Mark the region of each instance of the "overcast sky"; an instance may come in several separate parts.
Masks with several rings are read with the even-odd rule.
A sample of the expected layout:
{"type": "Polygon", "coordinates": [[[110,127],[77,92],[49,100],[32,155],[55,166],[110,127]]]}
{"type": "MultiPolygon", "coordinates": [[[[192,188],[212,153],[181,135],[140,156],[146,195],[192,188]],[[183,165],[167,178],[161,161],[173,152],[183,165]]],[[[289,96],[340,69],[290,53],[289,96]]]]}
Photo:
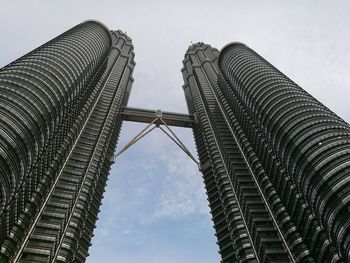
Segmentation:
{"type": "MultiPolygon", "coordinates": [[[[191,42],[205,42],[219,49],[229,42],[240,41],[251,47],[298,84],[347,121],[350,122],[349,96],[350,42],[350,1],[232,1],[196,1],[137,1],[133,0],[117,1],[65,1],[10,1],[0,0],[0,66],[3,66],[75,25],[87,19],[96,19],[102,21],[111,29],[122,29],[133,39],[136,57],[135,80],[128,106],[187,112],[182,87],[181,67],[184,54],[191,42]]],[[[201,177],[192,161],[159,131],[155,131],[120,157],[112,168],[90,252],[87,263],[134,263],[138,262],[159,263],[220,262],[201,177]]],[[[144,126],[140,124],[124,123],[118,147],[122,146],[144,126]]],[[[193,152],[195,152],[191,131],[187,129],[175,129],[193,152]]]]}

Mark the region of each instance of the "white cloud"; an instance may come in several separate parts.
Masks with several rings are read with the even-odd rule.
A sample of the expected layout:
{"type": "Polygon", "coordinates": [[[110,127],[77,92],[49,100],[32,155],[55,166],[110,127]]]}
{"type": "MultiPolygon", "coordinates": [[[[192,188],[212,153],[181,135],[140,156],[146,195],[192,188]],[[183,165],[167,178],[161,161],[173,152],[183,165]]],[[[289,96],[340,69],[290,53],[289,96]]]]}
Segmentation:
{"type": "Polygon", "coordinates": [[[167,163],[167,173],[165,179],[162,183],[164,189],[160,197],[160,201],[154,211],[147,220],[153,221],[159,219],[167,218],[178,219],[195,214],[208,214],[209,210],[207,203],[204,187],[201,176],[195,163],[180,150],[175,152],[162,153],[161,160],[167,163]]]}

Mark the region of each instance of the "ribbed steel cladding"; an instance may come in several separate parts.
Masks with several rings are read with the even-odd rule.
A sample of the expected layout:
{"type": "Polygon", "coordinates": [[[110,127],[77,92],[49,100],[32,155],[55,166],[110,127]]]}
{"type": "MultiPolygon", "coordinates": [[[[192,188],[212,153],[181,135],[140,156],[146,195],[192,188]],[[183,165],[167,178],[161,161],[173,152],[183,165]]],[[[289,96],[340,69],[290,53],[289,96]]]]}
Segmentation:
{"type": "Polygon", "coordinates": [[[61,122],[70,104],[97,72],[109,50],[110,40],[108,33],[99,25],[92,22],[88,22],[79,25],[8,65],[0,70],[0,110],[2,118],[0,120],[0,162],[1,209],[3,209],[11,196],[15,193],[15,190],[31,168],[61,122]]]}
{"type": "MultiPolygon", "coordinates": [[[[299,195],[275,154],[269,147],[263,134],[257,127],[253,120],[247,113],[245,109],[220,77],[220,89],[218,90],[220,101],[222,101],[229,120],[234,127],[237,119],[240,123],[250,143],[259,159],[254,161],[259,168],[259,161],[260,161],[266,172],[259,172],[259,179],[262,180],[261,185],[264,190],[272,207],[274,213],[283,233],[290,245],[291,250],[295,256],[297,262],[307,259],[312,262],[331,261],[335,262],[339,260],[339,255],[334,245],[330,241],[325,231],[322,230],[319,223],[312,214],[311,210],[306,206],[301,196],[299,195]],[[308,249],[314,259],[308,258],[308,249]],[[282,205],[282,201],[287,206],[282,205]],[[277,196],[275,191],[277,189],[277,196]]],[[[241,131],[237,133],[243,134],[241,131]]]]}
{"type": "MultiPolygon", "coordinates": [[[[217,80],[217,74],[209,63],[205,63],[203,66],[207,76],[215,90],[217,101],[221,106],[223,114],[227,120],[227,125],[231,126],[232,132],[236,135],[237,141],[243,151],[252,170],[252,174],[260,188],[262,189],[260,193],[254,189],[254,181],[250,182],[243,182],[242,191],[246,191],[250,193],[250,195],[254,192],[259,195],[266,197],[266,204],[271,210],[271,217],[275,217],[276,221],[275,225],[278,226],[281,231],[281,237],[283,236],[286,240],[286,247],[288,246],[292,253],[295,260],[313,261],[308,254],[307,248],[300,237],[300,234],[295,231],[295,227],[292,221],[290,220],[285,208],[279,200],[279,197],[266,176],[266,172],[262,168],[261,164],[246,138],[246,136],[240,127],[234,115],[230,109],[226,107],[227,103],[225,98],[216,82],[217,80]]],[[[227,148],[226,153],[233,156],[233,147],[228,146],[233,139],[228,136],[230,132],[226,131],[224,137],[222,148],[227,148]]],[[[235,163],[233,166],[233,170],[242,173],[242,166],[235,163]]],[[[223,127],[224,120],[216,125],[223,127]]],[[[247,129],[248,133],[253,134],[252,130],[247,129]]],[[[252,217],[255,217],[259,214],[256,214],[252,217]]],[[[214,120],[219,119],[214,117],[214,120]]]]}
{"type": "MultiPolygon", "coordinates": [[[[52,183],[83,124],[91,104],[98,93],[96,85],[105,67],[104,62],[109,50],[111,40],[109,31],[99,23],[89,21],[75,27],[52,40],[0,70],[0,98],[4,99],[3,92],[7,95],[6,100],[0,106],[1,114],[7,114],[1,106],[6,105],[11,105],[11,98],[19,98],[12,110],[12,117],[18,117],[17,122],[14,126],[20,129],[31,131],[38,127],[34,134],[15,134],[23,137],[27,136],[26,140],[32,140],[27,149],[12,148],[14,154],[27,161],[28,165],[22,163],[21,175],[7,169],[8,174],[3,173],[7,163],[1,163],[1,180],[12,178],[16,178],[12,185],[6,185],[7,188],[12,187],[11,199],[1,201],[8,203],[6,210],[2,210],[0,231],[1,259],[11,257],[30,225],[52,183]],[[9,89],[14,92],[9,97],[5,92],[9,89]],[[65,53],[61,52],[62,47],[66,47],[65,53]],[[22,118],[27,118],[28,122],[23,122],[22,118]],[[31,157],[24,159],[22,155],[31,157]],[[25,170],[26,165],[30,168],[25,170]]],[[[2,152],[0,159],[7,156],[2,152]]],[[[9,142],[2,141],[2,145],[9,142]]]]}
{"type": "MultiPolygon", "coordinates": [[[[205,183],[208,196],[208,199],[211,210],[214,226],[216,230],[218,239],[218,243],[221,251],[220,252],[222,256],[224,262],[231,259],[234,255],[232,247],[233,247],[232,243],[230,229],[229,231],[228,226],[218,191],[218,189],[214,179],[212,169],[207,168],[203,172],[203,178],[205,183]]],[[[197,124],[194,128],[195,138],[199,156],[202,162],[208,158],[203,140],[200,129],[197,124]]],[[[188,94],[186,97],[188,98],[188,94]]],[[[188,88],[185,89],[188,90],[188,88]]]]}
{"type": "MultiPolygon", "coordinates": [[[[244,134],[237,125],[238,121],[234,121],[236,124],[233,126],[237,127],[234,132],[239,141],[236,142],[240,144],[252,170],[252,176],[256,178],[256,184],[260,184],[261,192],[256,194],[266,197],[266,205],[270,207],[271,211],[271,216],[275,218],[276,220],[275,226],[280,228],[281,233],[280,236],[286,238],[285,248],[287,245],[293,254],[294,260],[306,262],[313,262],[308,253],[306,246],[300,238],[300,234],[295,231],[290,231],[295,228],[294,224],[289,220],[288,221],[289,215],[285,211],[285,209],[281,203],[273,188],[271,188],[271,183],[266,178],[266,174],[261,168],[260,164],[246,139],[244,134]]],[[[209,63],[205,63],[203,66],[207,75],[207,77],[212,83],[212,84],[219,92],[220,90],[215,82],[217,77],[215,72],[211,68],[209,63]]],[[[243,192],[247,191],[251,193],[256,191],[253,186],[254,182],[252,181],[249,187],[245,186],[243,192]]],[[[225,145],[229,145],[233,138],[229,138],[225,134],[223,138],[226,138],[226,142],[224,141],[222,149],[225,145]]],[[[224,98],[221,97],[217,102],[224,103],[224,98]]],[[[227,153],[232,155],[232,149],[228,148],[227,153]]],[[[238,169],[237,164],[234,164],[234,171],[238,169]]],[[[253,213],[252,218],[259,216],[254,212],[253,213]]],[[[226,114],[230,112],[225,110],[221,113],[226,114]]],[[[217,126],[219,126],[224,122],[218,122],[217,126]]],[[[231,119],[236,119],[231,114],[231,119]]],[[[214,120],[219,119],[218,117],[214,117],[214,120]]],[[[240,173],[242,172],[240,167],[240,173]]],[[[246,185],[246,181],[245,183],[242,185],[246,185]]],[[[258,248],[260,246],[256,244],[258,248]]]]}
{"type": "MultiPolygon", "coordinates": [[[[208,89],[210,83],[205,81],[201,72],[201,63],[204,61],[210,61],[210,56],[215,62],[215,56],[210,47],[206,45],[200,44],[190,48],[186,55],[184,63],[185,67],[183,71],[185,81],[189,87],[185,89],[187,101],[192,101],[196,107],[195,112],[198,116],[200,128],[198,133],[204,138],[207,152],[210,160],[210,165],[203,172],[209,198],[215,226],[218,238],[218,242],[223,262],[230,262],[234,261],[243,262],[256,262],[252,246],[248,237],[249,236],[241,215],[239,206],[234,197],[227,172],[221,156],[222,146],[218,144],[218,140],[213,138],[218,137],[217,124],[211,112],[215,107],[214,98],[208,89]],[[229,238],[232,240],[222,239],[224,236],[224,231],[229,231],[229,238]],[[189,89],[192,95],[188,97],[186,89],[189,89]],[[216,186],[215,188],[211,185],[214,180],[216,186]],[[218,195],[218,199],[214,196],[218,195]]],[[[200,157],[202,163],[207,161],[201,155],[200,157]]],[[[260,254],[264,255],[266,251],[262,250],[260,254]]]]}
{"type": "Polygon", "coordinates": [[[84,262],[87,255],[100,206],[110,166],[121,124],[120,112],[122,107],[126,105],[132,81],[132,73],[134,66],[132,46],[130,38],[119,31],[114,31],[112,35],[114,44],[109,55],[107,68],[100,82],[104,86],[99,100],[80,137],[54,190],[43,212],[44,217],[37,223],[23,251],[20,262],[45,262],[49,260],[57,262],[84,262]],[[61,198],[61,205],[66,204],[66,207],[56,207],[57,198],[61,198]],[[58,223],[63,231],[58,231],[55,227],[58,223]],[[50,233],[44,230],[51,224],[50,233]],[[40,248],[40,244],[46,243],[45,247],[40,248]],[[82,189],[77,192],[73,189],[82,189]]]}
{"type": "MultiPolygon", "coordinates": [[[[207,190],[209,204],[211,208],[212,217],[214,222],[214,226],[216,230],[219,239],[220,231],[226,231],[229,233],[228,238],[228,244],[224,244],[218,240],[218,244],[220,248],[220,252],[223,258],[227,258],[229,260],[234,256],[233,249],[227,253],[224,252],[225,246],[232,248],[233,246],[231,238],[231,233],[228,229],[228,226],[220,198],[217,186],[215,182],[212,170],[210,166],[203,171],[203,177],[206,187],[206,192],[207,190]]],[[[187,102],[187,106],[190,113],[195,113],[198,105],[194,105],[194,103],[191,89],[188,83],[188,79],[192,72],[192,68],[187,56],[184,61],[184,66],[185,66],[182,70],[185,83],[184,87],[185,97],[187,102]],[[189,66],[186,67],[187,63],[189,66]]],[[[208,155],[204,138],[202,133],[202,129],[200,123],[196,123],[193,129],[193,133],[194,132],[197,149],[198,154],[202,163],[206,163],[209,162],[208,155]]]]}
{"type": "MultiPolygon", "coordinates": [[[[253,170],[258,183],[269,205],[283,236],[286,240],[289,248],[293,254],[296,262],[313,262],[321,255],[320,251],[312,250],[314,258],[310,257],[309,248],[302,238],[300,233],[303,229],[296,227],[295,223],[303,227],[309,224],[300,224],[300,220],[309,220],[309,214],[305,213],[302,209],[294,209],[295,221],[292,221],[290,212],[287,208],[281,201],[286,200],[287,205],[290,201],[290,193],[292,189],[286,175],[282,171],[279,162],[270,149],[266,147],[266,141],[261,134],[247,114],[244,109],[239,107],[239,102],[230,99],[230,94],[224,94],[220,91],[225,90],[225,83],[220,83],[220,87],[216,90],[229,124],[234,132],[237,136],[239,143],[244,151],[253,170]],[[229,105],[235,105],[231,109],[229,105]]],[[[327,254],[323,258],[331,258],[335,249],[333,246],[332,252],[329,250],[331,246],[327,245],[323,252],[327,254]]],[[[313,227],[314,234],[320,235],[320,231],[313,227]]],[[[325,238],[323,241],[328,241],[324,232],[322,238],[325,238]]],[[[321,248],[321,245],[316,248],[321,248]]]]}
{"type": "Polygon", "coordinates": [[[82,204],[83,209],[78,209],[77,213],[85,215],[84,219],[86,223],[82,223],[85,227],[77,230],[81,233],[79,241],[71,242],[70,233],[75,233],[76,230],[72,226],[68,231],[67,236],[63,242],[62,249],[58,254],[63,258],[68,253],[72,253],[72,251],[76,251],[74,260],[77,262],[84,262],[89,247],[99,208],[106,183],[107,177],[109,171],[112,158],[119,134],[121,123],[120,113],[122,106],[126,105],[129,96],[130,86],[132,82],[132,74],[134,66],[133,55],[133,48],[131,43],[131,39],[121,32],[116,30],[112,35],[116,41],[115,47],[116,47],[120,56],[125,56],[127,60],[126,68],[118,62],[123,69],[122,77],[118,78],[117,75],[112,72],[110,84],[112,89],[110,95],[106,94],[106,99],[110,98],[114,98],[105,123],[105,133],[106,140],[101,141],[102,154],[98,154],[92,158],[96,159],[96,163],[100,164],[99,173],[94,173],[90,171],[89,182],[84,188],[89,195],[88,202],[84,201],[82,204]],[[91,183],[90,180],[95,181],[95,183],[91,183]],[[77,248],[76,244],[81,244],[77,248]]]}
{"type": "MultiPolygon", "coordinates": [[[[267,139],[270,147],[276,154],[286,171],[297,191],[303,199],[306,205],[311,208],[312,215],[321,222],[322,229],[326,231],[342,258],[337,260],[336,256],[331,260],[350,262],[350,239],[349,194],[350,190],[349,179],[350,157],[349,152],[350,148],[349,141],[350,130],[349,125],[272,66],[252,50],[243,45],[235,44],[225,48],[220,55],[219,64],[220,69],[231,90],[237,97],[267,139]]],[[[315,239],[306,237],[306,241],[312,246],[320,246],[315,239]]],[[[323,258],[318,262],[332,262],[323,258]]],[[[294,199],[289,202],[298,202],[294,199]]]]}
{"type": "MultiPolygon", "coordinates": [[[[112,35],[117,43],[112,47],[116,47],[120,56],[126,58],[126,64],[121,64],[121,62],[117,62],[123,70],[121,78],[115,72],[111,72],[111,79],[107,85],[111,85],[110,93],[106,93],[106,97],[104,100],[113,98],[111,106],[107,112],[103,113],[106,117],[104,128],[104,135],[106,139],[101,140],[101,151],[92,157],[99,165],[96,172],[90,171],[88,176],[89,180],[83,187],[86,193],[89,193],[90,198],[81,202],[81,208],[77,209],[76,214],[85,215],[77,218],[83,218],[84,222],[80,224],[86,227],[77,230],[83,234],[73,243],[70,237],[77,231],[74,227],[70,227],[65,238],[59,255],[63,258],[69,253],[73,255],[76,251],[75,262],[84,262],[87,254],[99,210],[110,167],[112,157],[114,153],[114,149],[117,142],[122,121],[120,117],[121,108],[126,105],[129,95],[129,89],[132,82],[132,74],[134,66],[133,53],[133,47],[131,43],[131,39],[121,32],[116,30],[112,35]],[[77,248],[76,244],[81,244],[77,248]]],[[[114,48],[111,52],[112,55],[114,48]]]]}

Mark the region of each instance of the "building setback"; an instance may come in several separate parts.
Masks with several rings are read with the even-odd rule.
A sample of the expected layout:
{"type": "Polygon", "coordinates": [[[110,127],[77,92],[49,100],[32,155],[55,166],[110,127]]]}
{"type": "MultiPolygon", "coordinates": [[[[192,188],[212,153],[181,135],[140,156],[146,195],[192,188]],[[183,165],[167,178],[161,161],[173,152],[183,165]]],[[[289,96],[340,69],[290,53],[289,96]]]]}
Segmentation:
{"type": "Polygon", "coordinates": [[[191,46],[185,54],[183,73],[185,83],[184,88],[189,112],[196,115],[197,123],[194,128],[194,134],[219,247],[223,262],[350,262],[350,197],[349,173],[350,169],[350,132],[349,125],[289,79],[251,49],[240,43],[229,44],[219,52],[208,45],[198,43],[191,46]]]}
{"type": "Polygon", "coordinates": [[[1,192],[0,229],[1,262],[84,262],[87,255],[109,170],[122,121],[120,115],[121,108],[126,105],[133,80],[134,56],[131,39],[120,31],[110,31],[101,23],[94,21],[88,21],[78,25],[3,68],[0,72],[0,181],[1,192]]]}

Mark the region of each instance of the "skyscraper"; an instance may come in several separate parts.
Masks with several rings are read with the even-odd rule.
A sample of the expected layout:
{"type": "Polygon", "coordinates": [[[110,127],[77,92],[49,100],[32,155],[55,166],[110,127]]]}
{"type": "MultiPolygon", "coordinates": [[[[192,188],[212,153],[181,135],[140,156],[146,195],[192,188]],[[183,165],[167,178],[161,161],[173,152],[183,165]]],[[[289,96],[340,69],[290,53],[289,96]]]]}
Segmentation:
{"type": "Polygon", "coordinates": [[[151,123],[129,143],[125,149],[155,128],[145,131],[151,125],[165,125],[171,133],[162,130],[197,163],[197,161],[168,126],[192,127],[221,256],[224,263],[239,262],[275,263],[288,262],[350,262],[350,153],[350,129],[349,125],[245,45],[240,43],[231,43],[220,51],[201,42],[190,46],[183,62],[184,91],[190,115],[126,107],[133,81],[134,57],[131,39],[121,31],[111,31],[98,21],[85,21],[8,65],[0,70],[0,262],[84,262],[88,251],[118,137],[123,120],[151,123]]]}
{"type": "Polygon", "coordinates": [[[121,124],[120,110],[126,105],[133,80],[134,56],[131,39],[120,31],[111,31],[101,23],[94,21],[87,21],[78,25],[3,68],[0,72],[0,202],[0,241],[1,251],[0,262],[84,262],[87,255],[105,185],[121,124]]]}
{"type": "Polygon", "coordinates": [[[184,87],[189,113],[196,115],[197,122],[194,128],[194,133],[214,225],[223,262],[350,262],[350,222],[349,211],[350,132],[349,125],[288,78],[248,47],[240,43],[229,44],[219,52],[208,45],[197,43],[190,47],[185,56],[183,74],[185,83],[184,87]]]}

